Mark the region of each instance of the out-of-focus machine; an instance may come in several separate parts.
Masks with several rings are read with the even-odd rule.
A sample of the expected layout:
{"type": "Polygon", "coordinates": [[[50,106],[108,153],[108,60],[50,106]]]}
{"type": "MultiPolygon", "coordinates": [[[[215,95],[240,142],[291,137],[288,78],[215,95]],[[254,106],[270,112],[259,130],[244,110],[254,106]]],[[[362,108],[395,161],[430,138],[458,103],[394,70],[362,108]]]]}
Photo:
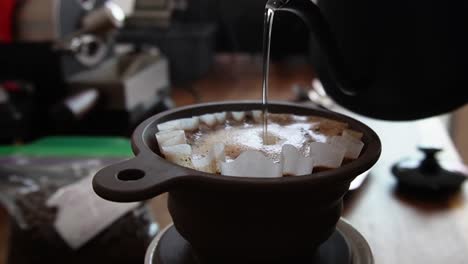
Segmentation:
{"type": "Polygon", "coordinates": [[[116,52],[115,38],[117,31],[123,24],[128,13],[121,3],[130,5],[135,1],[77,0],[2,0],[0,7],[0,121],[0,142],[10,142],[16,140],[27,140],[47,134],[58,133],[127,134],[146,114],[154,113],[165,99],[169,86],[167,61],[155,48],[142,49],[135,47],[116,52]]]}

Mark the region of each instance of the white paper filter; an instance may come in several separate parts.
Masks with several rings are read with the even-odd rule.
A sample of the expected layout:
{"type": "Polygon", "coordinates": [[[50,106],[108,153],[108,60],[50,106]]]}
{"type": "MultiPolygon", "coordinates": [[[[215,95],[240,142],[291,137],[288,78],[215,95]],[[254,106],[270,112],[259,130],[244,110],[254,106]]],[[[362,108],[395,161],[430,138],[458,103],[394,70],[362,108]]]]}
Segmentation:
{"type": "Polygon", "coordinates": [[[219,112],[221,113],[216,113],[214,114],[216,119],[219,124],[220,122],[220,124],[225,122],[226,121],[226,117],[227,113],[225,112],[219,112]]]}
{"type": "Polygon", "coordinates": [[[345,153],[344,156],[349,159],[356,159],[359,157],[360,153],[364,146],[364,143],[358,139],[352,136],[334,136],[329,139],[329,143],[332,145],[345,149],[345,153]]]}
{"type": "Polygon", "coordinates": [[[209,173],[221,173],[221,163],[225,161],[225,148],[224,144],[220,143],[218,143],[213,146],[213,147],[205,157],[200,159],[192,159],[193,167],[198,170],[201,171],[209,173]]]}
{"type": "Polygon", "coordinates": [[[252,112],[252,116],[255,122],[259,122],[257,123],[263,122],[263,112],[260,110],[252,110],[254,111],[250,111],[252,112]]]}
{"type": "Polygon", "coordinates": [[[356,139],[361,140],[363,136],[363,133],[349,129],[344,129],[342,133],[342,136],[347,137],[351,137],[356,139]]]}
{"type": "Polygon", "coordinates": [[[275,163],[271,160],[264,156],[261,152],[252,150],[248,150],[241,153],[234,161],[221,163],[221,175],[243,177],[248,176],[262,178],[273,178],[282,177],[283,173],[281,164],[275,163]]]}
{"type": "Polygon", "coordinates": [[[217,124],[217,120],[214,114],[206,114],[199,117],[200,121],[208,126],[212,127],[213,126],[217,124]]]}
{"type": "Polygon", "coordinates": [[[199,118],[197,117],[193,117],[191,118],[186,118],[173,120],[159,124],[157,126],[159,131],[178,130],[186,130],[191,131],[199,128],[199,118]]]}
{"type": "Polygon", "coordinates": [[[183,144],[187,144],[186,140],[185,131],[183,130],[171,130],[167,131],[161,131],[157,133],[156,132],[156,137],[161,152],[162,154],[163,150],[162,147],[166,147],[176,145],[183,144]]]}
{"type": "Polygon", "coordinates": [[[314,162],[312,157],[304,157],[300,151],[295,147],[291,145],[287,144],[282,147],[282,155],[283,175],[304,175],[311,174],[314,166],[314,162]]]}
{"type": "Polygon", "coordinates": [[[190,145],[186,144],[181,144],[177,145],[164,147],[162,147],[162,154],[164,155],[167,160],[179,165],[190,168],[193,168],[192,158],[192,149],[190,145]]]}
{"type": "Polygon", "coordinates": [[[237,112],[231,112],[232,117],[234,120],[239,122],[244,120],[245,118],[245,112],[241,111],[237,112]]]}
{"type": "MultiPolygon", "coordinates": [[[[218,173],[228,176],[270,178],[281,177],[285,175],[307,175],[312,173],[314,167],[320,167],[332,169],[340,167],[345,157],[351,159],[358,158],[365,143],[361,141],[362,133],[345,128],[340,135],[330,137],[326,143],[314,142],[309,145],[310,152],[305,156],[295,146],[286,144],[282,147],[281,158],[279,162],[274,162],[259,151],[251,150],[244,151],[235,160],[227,162],[225,156],[225,145],[221,143],[215,144],[206,156],[202,158],[193,158],[191,146],[187,142],[184,130],[196,130],[201,123],[210,126],[225,123],[227,116],[225,112],[207,114],[197,117],[187,118],[170,121],[157,125],[160,131],[156,135],[162,153],[166,159],[179,165],[209,173],[218,173]]],[[[246,112],[230,112],[229,118],[239,121],[245,120],[246,112]]],[[[262,111],[251,111],[252,116],[257,122],[261,121],[262,111]]]]}
{"type": "Polygon", "coordinates": [[[336,168],[340,167],[344,158],[345,150],[344,148],[330,144],[326,143],[318,142],[314,142],[310,144],[310,154],[309,154],[311,158],[314,162],[314,166],[318,167],[331,168],[336,168]]]}

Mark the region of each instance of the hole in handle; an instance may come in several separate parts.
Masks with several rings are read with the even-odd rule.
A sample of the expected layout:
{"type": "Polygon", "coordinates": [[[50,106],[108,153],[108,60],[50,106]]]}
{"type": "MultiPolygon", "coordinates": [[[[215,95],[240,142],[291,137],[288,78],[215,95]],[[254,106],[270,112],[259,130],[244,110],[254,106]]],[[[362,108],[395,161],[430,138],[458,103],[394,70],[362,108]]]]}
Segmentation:
{"type": "Polygon", "coordinates": [[[139,169],[126,169],[117,173],[117,179],[121,180],[122,181],[136,181],[143,178],[145,176],[145,172],[139,169]]]}

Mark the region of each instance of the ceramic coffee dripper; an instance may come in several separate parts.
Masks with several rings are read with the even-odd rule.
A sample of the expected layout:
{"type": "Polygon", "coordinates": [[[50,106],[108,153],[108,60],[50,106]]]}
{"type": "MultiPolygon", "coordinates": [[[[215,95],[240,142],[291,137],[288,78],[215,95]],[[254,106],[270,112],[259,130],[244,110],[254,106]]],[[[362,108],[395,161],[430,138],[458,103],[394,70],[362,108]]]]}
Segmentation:
{"type": "Polygon", "coordinates": [[[158,131],[157,124],[171,120],[224,111],[246,111],[263,109],[260,102],[221,102],[188,106],[164,112],[150,118],[137,127],[132,138],[132,147],[136,157],[123,162],[106,167],[97,173],[92,184],[97,194],[106,199],[119,202],[126,202],[146,200],[166,192],[170,193],[167,204],[177,230],[192,246],[197,258],[202,263],[260,263],[280,261],[288,261],[313,255],[318,246],[332,234],[341,215],[343,197],[355,177],[371,168],[377,160],[381,151],[381,143],[375,132],[360,122],[340,114],[288,103],[272,103],[269,107],[270,112],[320,116],[348,123],[350,128],[362,132],[365,145],[359,158],[336,169],[314,173],[310,175],[289,177],[270,178],[232,177],[206,173],[179,166],[166,160],[161,156],[155,135],[158,131]]]}

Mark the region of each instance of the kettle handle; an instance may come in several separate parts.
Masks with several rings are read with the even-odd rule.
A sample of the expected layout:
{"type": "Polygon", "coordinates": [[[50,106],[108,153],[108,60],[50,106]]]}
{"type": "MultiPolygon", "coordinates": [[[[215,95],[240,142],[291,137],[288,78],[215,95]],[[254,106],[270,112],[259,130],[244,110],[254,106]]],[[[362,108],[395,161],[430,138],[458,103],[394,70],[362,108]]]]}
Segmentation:
{"type": "Polygon", "coordinates": [[[342,56],[338,49],[337,42],[332,33],[327,22],[323,16],[318,6],[311,0],[269,0],[266,5],[266,9],[272,9],[273,11],[288,12],[292,13],[298,16],[305,22],[312,34],[312,39],[324,55],[324,60],[326,63],[328,73],[337,86],[329,86],[332,88],[336,87],[340,92],[350,96],[357,94],[358,88],[352,83],[351,78],[346,71],[344,61],[342,56]]]}

